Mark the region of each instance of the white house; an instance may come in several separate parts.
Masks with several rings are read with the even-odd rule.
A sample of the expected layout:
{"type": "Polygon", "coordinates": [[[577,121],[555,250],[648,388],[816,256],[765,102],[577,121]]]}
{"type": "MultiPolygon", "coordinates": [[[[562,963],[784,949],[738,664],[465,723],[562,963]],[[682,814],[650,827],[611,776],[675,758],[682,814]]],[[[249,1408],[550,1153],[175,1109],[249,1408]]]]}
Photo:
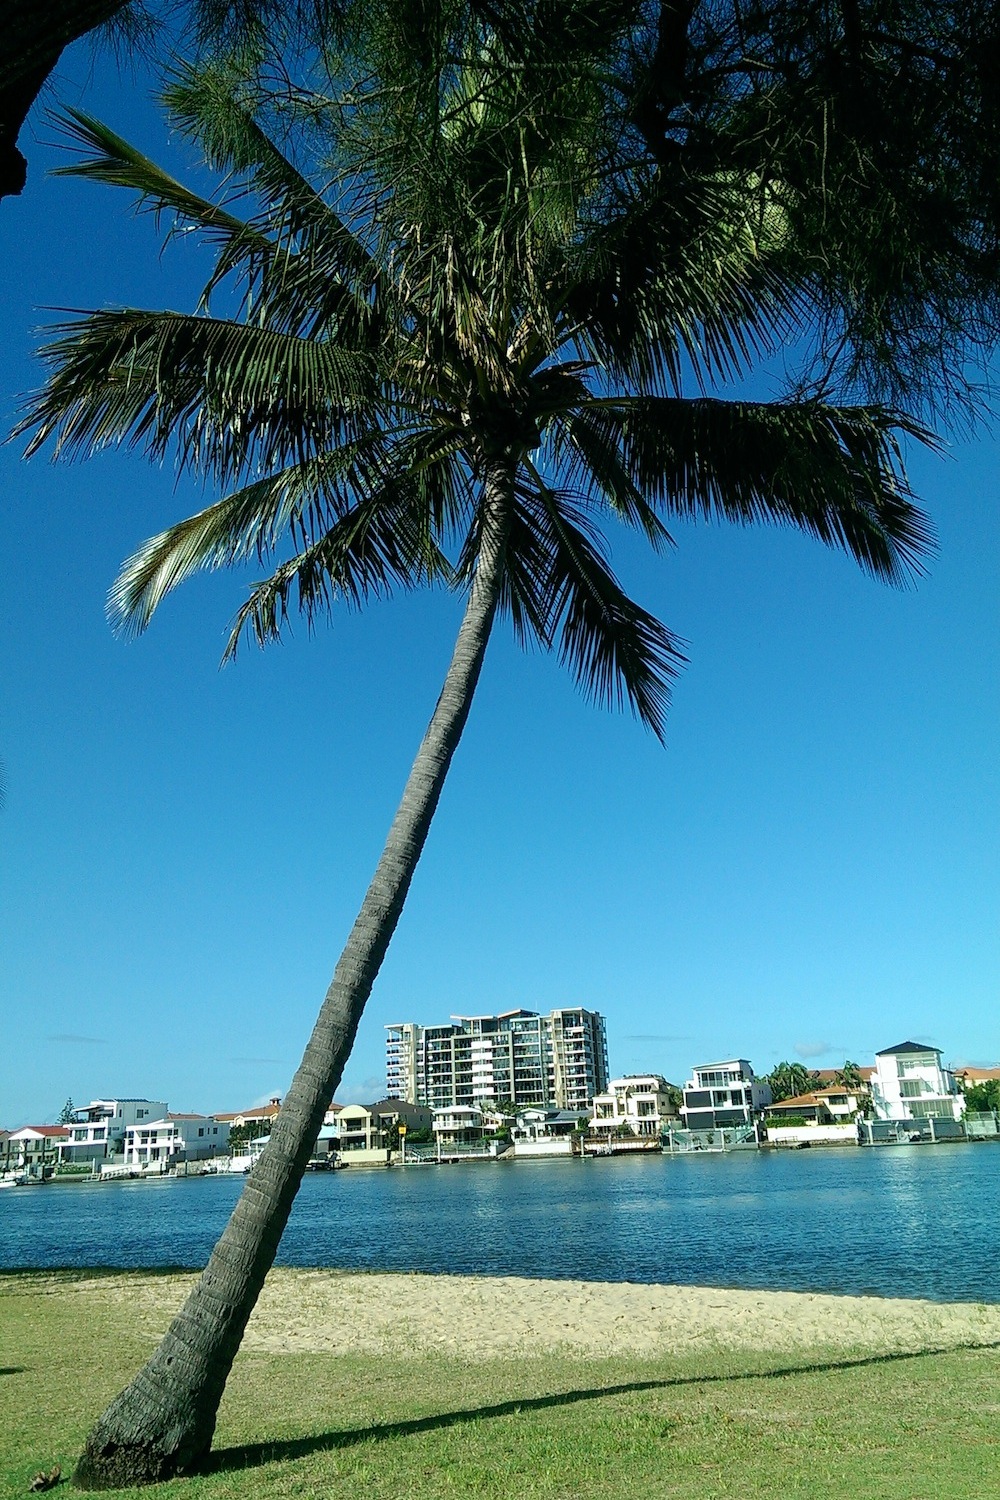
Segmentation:
{"type": "MultiPolygon", "coordinates": [[[[515,1157],[568,1156],[573,1153],[573,1134],[579,1128],[582,1117],[577,1111],[539,1106],[518,1111],[512,1122],[500,1118],[501,1125],[509,1124],[512,1146],[515,1157]]],[[[487,1116],[486,1123],[491,1124],[487,1116]]]]}
{"type": "Polygon", "coordinates": [[[930,1117],[960,1119],[964,1103],[955,1075],[941,1066],[941,1050],[906,1040],[892,1048],[884,1049],[876,1054],[876,1068],[871,1080],[872,1100],[876,1120],[922,1120],[930,1117]]]}
{"type": "Polygon", "coordinates": [[[147,1099],[95,1099],[88,1105],[76,1110],[68,1126],[69,1136],[62,1153],[64,1159],[71,1162],[102,1161],[124,1153],[127,1130],[132,1126],[147,1121],[159,1119],[166,1115],[168,1107],[166,1101],[151,1101],[147,1099]]]}
{"type": "Polygon", "coordinates": [[[684,1086],[681,1112],[685,1128],[692,1130],[712,1130],[718,1127],[736,1127],[751,1123],[762,1109],[771,1103],[771,1086],[756,1081],[751,1063],[745,1059],[730,1059],[724,1061],[704,1064],[694,1068],[692,1077],[684,1086]]]}
{"type": "Polygon", "coordinates": [[[455,1105],[433,1109],[432,1131],[439,1148],[482,1143],[484,1124],[482,1110],[476,1106],[455,1105]]]}
{"type": "Polygon", "coordinates": [[[611,1134],[624,1129],[638,1137],[658,1137],[662,1129],[666,1128],[668,1117],[675,1118],[676,1112],[671,1103],[669,1085],[661,1075],[631,1075],[611,1080],[606,1091],[594,1096],[592,1115],[588,1123],[590,1132],[611,1134]]]}
{"type": "Polygon", "coordinates": [[[167,1165],[179,1161],[203,1160],[227,1152],[230,1126],[227,1121],[220,1122],[215,1116],[169,1113],[162,1118],[135,1124],[127,1129],[125,1143],[125,1166],[136,1169],[144,1169],[156,1163],[167,1165]]]}

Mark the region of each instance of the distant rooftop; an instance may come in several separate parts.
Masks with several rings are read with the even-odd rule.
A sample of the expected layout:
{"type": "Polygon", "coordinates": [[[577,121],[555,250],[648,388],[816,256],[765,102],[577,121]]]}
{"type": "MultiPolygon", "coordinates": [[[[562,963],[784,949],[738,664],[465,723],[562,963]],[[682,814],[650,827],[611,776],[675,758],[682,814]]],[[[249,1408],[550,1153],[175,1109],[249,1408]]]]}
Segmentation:
{"type": "Polygon", "coordinates": [[[940,1049],[936,1048],[929,1044],[921,1044],[911,1041],[905,1041],[895,1046],[880,1050],[875,1056],[881,1056],[915,1054],[935,1054],[940,1057],[940,1049]]]}

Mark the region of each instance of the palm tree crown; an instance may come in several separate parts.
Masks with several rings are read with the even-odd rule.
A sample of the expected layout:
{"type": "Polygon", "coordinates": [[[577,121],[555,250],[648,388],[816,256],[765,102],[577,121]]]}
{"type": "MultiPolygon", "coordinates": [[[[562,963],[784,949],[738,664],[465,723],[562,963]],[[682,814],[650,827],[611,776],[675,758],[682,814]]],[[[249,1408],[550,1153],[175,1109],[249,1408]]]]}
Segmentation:
{"type": "Polygon", "coordinates": [[[770,403],[712,399],[704,393],[794,336],[801,313],[780,193],[746,174],[688,173],[666,193],[662,170],[614,115],[627,16],[614,27],[599,4],[520,8],[520,31],[486,24],[478,7],[456,7],[433,34],[413,39],[402,3],[327,59],[340,94],[297,98],[288,139],[325,177],[316,188],[264,128],[275,107],[229,63],[179,72],[165,96],[175,121],[230,183],[221,205],[192,193],[96,121],[74,113],[70,133],[91,154],[63,170],[133,189],[141,207],[202,232],[216,248],[216,269],[198,313],[107,311],[64,326],[46,352],[53,374],[30,410],[31,450],[55,435],[58,450],[83,453],[124,440],[161,459],[173,445],[180,463],[227,490],[226,497],[147,542],[125,566],[112,593],[111,611],[123,626],[141,631],[166,593],[194,570],[289,551],[239,609],[228,649],[249,629],[261,643],[278,635],[293,606],[311,616],[340,597],[355,605],[391,586],[435,582],[465,589],[474,571],[485,520],[483,479],[492,465],[508,471],[501,605],[521,638],[555,649],[589,693],[628,704],[658,733],[681,650],[667,628],[624,594],[609,565],[602,529],[610,517],[664,546],[671,513],[792,524],[852,553],[869,571],[895,582],[916,566],[930,536],[903,483],[894,435],[917,427],[884,406],[835,406],[814,395],[770,403]],[[227,281],[234,316],[210,316],[207,300],[227,281]]]}

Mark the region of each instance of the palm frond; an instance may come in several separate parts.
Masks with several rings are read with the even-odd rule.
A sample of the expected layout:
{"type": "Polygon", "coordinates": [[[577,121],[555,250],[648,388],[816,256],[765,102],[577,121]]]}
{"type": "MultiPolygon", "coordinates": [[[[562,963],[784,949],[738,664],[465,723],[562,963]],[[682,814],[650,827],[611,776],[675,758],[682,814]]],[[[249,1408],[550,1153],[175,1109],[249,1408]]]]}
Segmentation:
{"type": "Polygon", "coordinates": [[[544,647],[555,648],[585,694],[599,702],[620,708],[627,702],[633,711],[662,741],[671,683],[685,659],[679,640],[657,619],[628,597],[611,571],[579,496],[547,486],[535,470],[530,468],[533,484],[521,486],[519,493],[519,534],[527,528],[534,532],[534,550],[518,560],[518,571],[509,571],[507,606],[519,621],[522,634],[533,633],[544,647]]]}
{"type": "Polygon", "coordinates": [[[127,443],[160,460],[176,442],[180,464],[228,482],[250,467],[269,469],[303,461],[341,441],[349,441],[376,420],[379,407],[379,372],[374,358],[323,340],[308,340],[244,323],[175,313],[126,311],[94,312],[83,320],[55,328],[60,337],[42,351],[53,373],[16,431],[32,433],[27,452],[32,453],[54,436],[57,453],[86,455],[110,444],[127,443]]]}
{"type": "Polygon", "coordinates": [[[243,637],[250,632],[261,646],[279,639],[294,606],[303,615],[311,629],[317,615],[331,610],[338,599],[355,608],[398,587],[411,588],[436,581],[451,582],[454,574],[443,551],[429,534],[419,505],[414,504],[413,490],[404,482],[360,499],[319,538],[277,568],[269,578],[256,584],[234,619],[224,657],[233,658],[243,637]]]}
{"type": "Polygon", "coordinates": [[[672,193],[647,193],[635,201],[629,200],[580,238],[577,255],[568,258],[562,273],[566,336],[589,354],[611,376],[643,389],[681,390],[686,369],[691,371],[703,386],[744,376],[758,358],[771,354],[794,325],[806,302],[773,243],[775,231],[760,228],[766,217],[755,203],[756,187],[713,178],[671,183],[672,193]]]}
{"type": "MultiPolygon", "coordinates": [[[[136,212],[151,212],[158,222],[165,213],[173,216],[172,234],[178,225],[197,230],[214,248],[217,259],[201,300],[206,304],[212,292],[230,273],[242,273],[255,320],[276,328],[308,335],[343,335],[358,344],[367,328],[373,346],[378,340],[379,332],[371,333],[374,310],[364,292],[343,279],[343,253],[325,234],[312,235],[300,248],[293,225],[282,212],[264,211],[243,218],[197,193],[166,172],[102,122],[78,110],[68,109],[61,118],[65,134],[76,148],[91,153],[55,170],[57,175],[72,176],[122,187],[137,195],[136,212]]],[[[302,196],[304,179],[298,177],[298,193],[302,196]]]]}
{"type": "Polygon", "coordinates": [[[125,188],[137,194],[136,212],[151,212],[158,218],[165,212],[171,213],[184,223],[198,228],[235,264],[237,250],[249,257],[277,249],[261,230],[190,189],[169,174],[103,123],[79,110],[67,108],[62,116],[56,116],[73,146],[95,153],[54,169],[54,175],[75,177],[125,188]]]}
{"type": "Polygon", "coordinates": [[[145,630],[164,597],[194,572],[237,564],[255,556],[260,560],[275,548],[285,531],[290,529],[302,545],[310,536],[320,535],[350,508],[349,494],[361,473],[367,477],[383,459],[384,437],[378,432],[371,437],[297,464],[246,486],[146,541],[124,564],[109,595],[108,612],[115,627],[137,634],[145,630]]]}
{"type": "Polygon", "coordinates": [[[635,484],[667,511],[675,514],[712,516],[747,525],[763,522],[794,526],[848,553],[871,574],[895,585],[922,571],[922,560],[934,546],[933,526],[913,501],[903,470],[899,442],[901,436],[929,442],[927,431],[902,414],[878,407],[837,407],[818,401],[762,403],[708,399],[637,397],[592,402],[591,417],[621,449],[635,484]]]}
{"type": "Polygon", "coordinates": [[[198,144],[209,164],[217,170],[244,178],[249,186],[267,204],[267,219],[272,225],[281,224],[284,235],[304,245],[319,245],[325,264],[352,281],[375,274],[373,256],[343,219],[254,119],[252,101],[242,96],[243,77],[223,60],[216,63],[178,68],[164,92],[164,101],[181,131],[198,144]]]}
{"type": "Polygon", "coordinates": [[[584,487],[589,494],[598,496],[621,521],[642,531],[655,551],[661,551],[673,543],[669,532],[626,466],[620,447],[608,429],[585,407],[581,410],[568,411],[556,422],[552,450],[554,463],[565,470],[571,485],[584,487]]]}

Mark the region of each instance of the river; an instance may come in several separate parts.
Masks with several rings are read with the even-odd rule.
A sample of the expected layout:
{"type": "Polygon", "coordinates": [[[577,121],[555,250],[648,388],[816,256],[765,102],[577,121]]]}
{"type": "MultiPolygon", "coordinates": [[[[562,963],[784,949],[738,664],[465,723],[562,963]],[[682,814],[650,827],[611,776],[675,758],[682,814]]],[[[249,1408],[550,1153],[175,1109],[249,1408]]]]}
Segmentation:
{"type": "MultiPolygon", "coordinates": [[[[1000,1302],[996,1247],[1000,1234],[1000,1146],[962,1144],[585,1160],[531,1160],[386,1170],[358,1169],[306,1176],[279,1248],[279,1265],[653,1282],[1000,1302]]],[[[0,1268],[202,1266],[244,1183],[237,1177],[203,1177],[16,1189],[0,1192],[0,1268]]]]}

